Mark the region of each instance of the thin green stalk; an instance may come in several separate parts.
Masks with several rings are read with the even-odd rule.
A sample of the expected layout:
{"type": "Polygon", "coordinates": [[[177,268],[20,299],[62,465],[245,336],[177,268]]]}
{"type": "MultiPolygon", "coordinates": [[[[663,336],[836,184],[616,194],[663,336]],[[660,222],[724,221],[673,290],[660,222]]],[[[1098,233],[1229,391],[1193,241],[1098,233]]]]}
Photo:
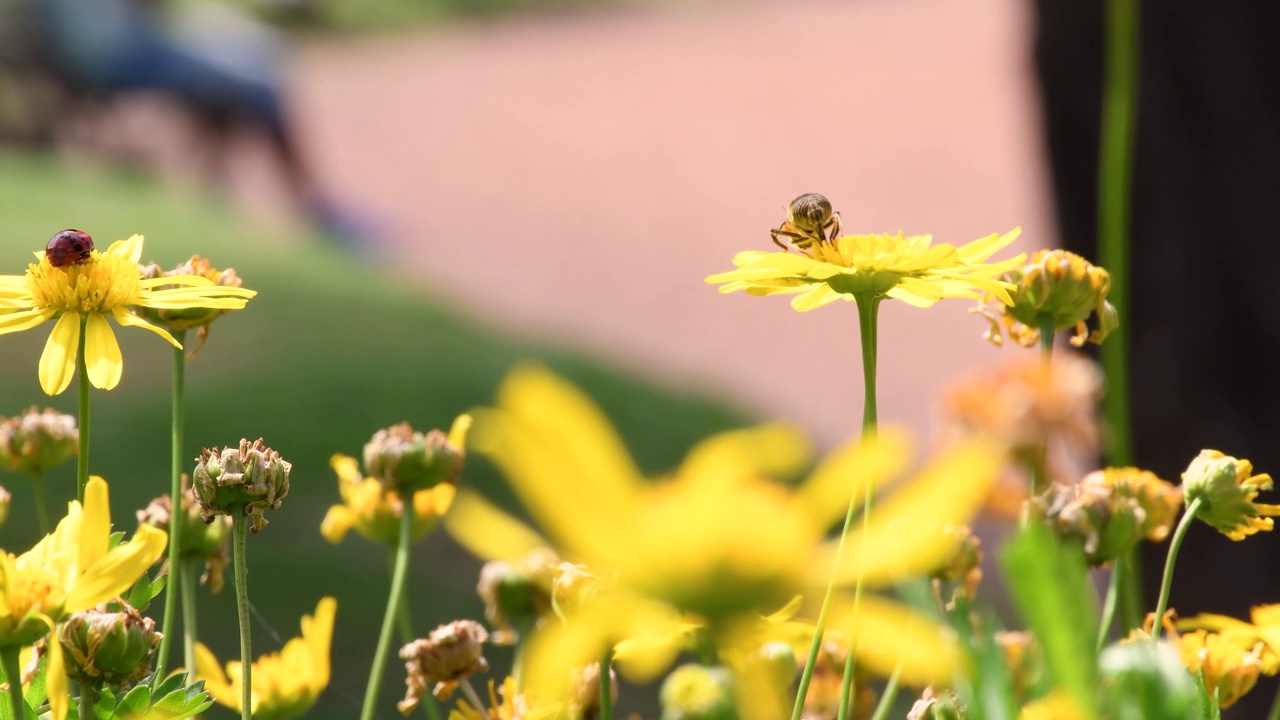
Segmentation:
{"type": "MultiPolygon", "coordinates": [[[[180,571],[182,499],[181,480],[183,461],[184,397],[185,356],[182,348],[176,347],[172,349],[173,365],[171,396],[171,479],[170,489],[171,509],[168,550],[168,582],[165,592],[165,596],[161,643],[157,653],[157,669],[154,676],[154,683],[157,687],[166,675],[173,625],[177,607],[177,600],[180,593],[191,593],[190,589],[183,587],[183,577],[180,571]]],[[[185,331],[177,331],[173,335],[180,345],[185,343],[185,331]]],[[[188,672],[194,668],[194,664],[187,664],[188,672]]]]}
{"type": "Polygon", "coordinates": [[[8,693],[10,700],[11,714],[12,718],[26,718],[25,705],[22,696],[21,670],[20,653],[21,647],[17,645],[6,645],[0,648],[0,662],[3,666],[5,677],[11,687],[8,693]]]}
{"type": "Polygon", "coordinates": [[[1040,350],[1042,360],[1047,363],[1051,360],[1053,351],[1055,336],[1053,318],[1043,319],[1039,328],[1040,350]]]}
{"type": "MultiPolygon", "coordinates": [[[[808,690],[821,646],[829,609],[834,595],[835,578],[840,566],[849,533],[858,504],[859,496],[854,492],[850,498],[835,555],[831,577],[826,588],[815,625],[814,635],[801,676],[793,709],[791,720],[800,720],[808,690]]],[[[863,431],[865,440],[869,429],[873,436],[877,417],[875,372],[877,312],[880,298],[873,296],[862,296],[857,298],[864,374],[864,402],[863,431]]],[[[869,489],[862,494],[864,512],[870,507],[869,489]]],[[[860,590],[860,582],[855,590],[855,598],[860,590]]]]}
{"type": "Polygon", "coordinates": [[[79,710],[79,718],[90,719],[96,717],[92,709],[96,703],[100,693],[99,688],[92,684],[85,683],[80,685],[79,710]]]}
{"type": "Polygon", "coordinates": [[[895,668],[886,685],[879,702],[872,716],[871,720],[885,720],[892,709],[898,694],[901,671],[901,663],[895,667],[895,668]]]}
{"type": "Polygon", "coordinates": [[[242,720],[251,720],[252,660],[251,633],[247,583],[247,543],[248,519],[241,507],[232,508],[233,526],[233,560],[236,597],[240,634],[240,649],[242,673],[242,720]]]}
{"type": "Polygon", "coordinates": [[[86,332],[87,316],[81,316],[77,359],[79,382],[78,430],[79,442],[77,462],[77,498],[83,506],[85,498],[85,492],[89,476],[90,405],[90,390],[86,359],[86,332]]]}
{"type": "MultiPolygon", "coordinates": [[[[1109,273],[1111,282],[1109,298],[1123,320],[1130,309],[1130,255],[1132,167],[1137,110],[1139,24],[1138,0],[1108,0],[1105,29],[1105,64],[1100,136],[1098,190],[1098,238],[1100,263],[1109,273]]],[[[1110,431],[1109,462],[1110,466],[1130,466],[1133,461],[1129,391],[1128,333],[1123,323],[1100,348],[1100,355],[1107,382],[1104,409],[1110,431]]]]}
{"type": "Polygon", "coordinates": [[[1270,710],[1267,716],[1267,720],[1280,720],[1280,688],[1278,688],[1270,710]]]}
{"type": "MultiPolygon", "coordinates": [[[[406,583],[401,601],[398,608],[396,617],[399,635],[402,644],[409,644],[415,639],[416,635],[413,627],[408,596],[408,587],[406,583]]],[[[434,696],[428,695],[423,698],[420,704],[429,720],[440,720],[440,711],[434,696]]],[[[395,553],[389,553],[390,567],[394,570],[395,553]]]]}
{"type": "Polygon", "coordinates": [[[182,562],[180,567],[181,583],[181,598],[183,637],[183,650],[184,668],[189,673],[195,671],[195,644],[198,637],[197,628],[197,604],[196,599],[198,560],[188,559],[182,562]]]}
{"type": "Polygon", "coordinates": [[[612,720],[613,700],[612,696],[611,667],[613,655],[613,650],[611,646],[604,654],[600,662],[599,673],[600,705],[599,720],[612,720]]]}
{"type": "Polygon", "coordinates": [[[1102,611],[1100,623],[1095,645],[1096,652],[1101,652],[1109,636],[1115,614],[1120,588],[1122,584],[1125,565],[1126,554],[1121,553],[1115,560],[1110,577],[1102,611]]]}
{"type": "Polygon", "coordinates": [[[387,605],[372,664],[361,715],[361,720],[372,720],[375,714],[378,692],[381,686],[386,657],[390,649],[392,635],[400,603],[403,597],[410,553],[413,516],[413,512],[403,512],[401,519],[401,524],[387,605]]]}
{"type": "Polygon", "coordinates": [[[1161,588],[1156,608],[1152,638],[1159,639],[1162,631],[1162,620],[1167,607],[1172,581],[1174,567],[1176,563],[1176,557],[1184,538],[1200,508],[1203,498],[1197,496],[1188,506],[1176,529],[1171,541],[1163,573],[1161,588]]]}
{"type": "Polygon", "coordinates": [[[47,505],[46,488],[43,473],[39,472],[34,472],[31,476],[37,517],[41,533],[46,535],[52,532],[53,528],[47,505]]]}

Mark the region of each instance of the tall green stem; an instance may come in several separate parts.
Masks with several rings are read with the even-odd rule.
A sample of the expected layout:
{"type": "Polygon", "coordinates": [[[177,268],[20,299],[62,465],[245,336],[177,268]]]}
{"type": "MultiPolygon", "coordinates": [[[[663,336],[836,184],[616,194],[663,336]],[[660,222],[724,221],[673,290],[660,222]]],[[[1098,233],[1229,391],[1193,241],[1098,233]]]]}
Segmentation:
{"type": "Polygon", "coordinates": [[[1127,553],[1121,553],[1116,557],[1110,577],[1102,611],[1101,618],[1095,645],[1095,652],[1101,652],[1109,636],[1117,605],[1120,588],[1122,586],[1126,563],[1127,553]]]}
{"type": "Polygon", "coordinates": [[[600,710],[598,720],[612,720],[613,701],[612,694],[611,667],[613,655],[612,646],[604,654],[600,662],[599,673],[600,710]]]}
{"type": "Polygon", "coordinates": [[[84,718],[91,719],[96,717],[93,711],[93,708],[97,701],[100,694],[100,688],[90,683],[82,683],[80,686],[79,709],[79,717],[84,718]]]}
{"type": "Polygon", "coordinates": [[[86,359],[86,334],[87,316],[81,316],[77,358],[79,381],[78,433],[79,441],[77,464],[77,498],[83,506],[89,475],[90,405],[90,387],[86,359]]]}
{"type": "MultiPolygon", "coordinates": [[[[157,655],[157,669],[154,682],[157,686],[165,678],[179,593],[190,593],[191,589],[185,588],[180,570],[181,534],[183,518],[181,476],[183,464],[185,351],[180,347],[174,347],[173,351],[173,366],[171,396],[171,474],[170,495],[171,505],[168,550],[168,584],[166,588],[161,642],[157,655]]],[[[185,341],[185,331],[176,331],[173,336],[181,346],[185,341]]],[[[191,671],[195,668],[188,659],[187,671],[191,671]]]]}
{"type": "Polygon", "coordinates": [[[188,559],[182,561],[180,565],[181,586],[182,590],[181,599],[183,634],[183,655],[185,671],[190,673],[195,671],[195,644],[198,637],[197,628],[197,605],[196,598],[198,560],[188,559]]]}
{"type": "Polygon", "coordinates": [[[900,662],[888,680],[879,702],[872,716],[871,720],[885,720],[893,707],[897,698],[902,667],[900,662]]]}
{"type": "Polygon", "coordinates": [[[233,525],[233,565],[240,636],[240,649],[242,673],[242,707],[241,712],[242,720],[251,720],[252,692],[252,662],[251,633],[247,583],[247,544],[248,520],[243,507],[236,507],[232,509],[233,525]]]}
{"type": "Polygon", "coordinates": [[[1172,537],[1163,573],[1160,593],[1156,607],[1152,638],[1158,640],[1162,631],[1162,620],[1166,610],[1172,583],[1173,571],[1176,561],[1176,557],[1184,538],[1196,515],[1201,505],[1203,498],[1197,497],[1187,508],[1172,537]]]}
{"type": "MultiPolygon", "coordinates": [[[[857,297],[863,365],[864,385],[863,440],[874,437],[877,420],[876,385],[877,315],[880,298],[871,294],[857,297]]],[[[850,498],[835,555],[831,577],[826,588],[815,625],[814,636],[801,676],[793,709],[792,720],[800,720],[808,690],[821,646],[829,609],[834,595],[835,579],[840,567],[846,543],[859,502],[859,494],[853,493],[850,498]]],[[[869,513],[872,502],[870,483],[864,483],[864,491],[861,498],[864,513],[869,513]]],[[[851,648],[846,667],[846,679],[851,684],[853,669],[853,649],[851,648]]],[[[856,605],[860,600],[861,581],[855,585],[855,618],[857,610],[856,605]]],[[[850,690],[847,686],[842,689],[842,696],[850,690]]],[[[848,705],[842,702],[842,714],[848,705]]]]}
{"type": "Polygon", "coordinates": [[[1053,351],[1055,335],[1054,330],[1054,323],[1052,317],[1042,320],[1039,328],[1040,350],[1042,360],[1047,363],[1051,360],[1053,351]]]}
{"type": "Polygon", "coordinates": [[[46,488],[43,473],[34,471],[31,476],[37,517],[41,533],[46,535],[52,532],[53,528],[47,505],[46,488]]]}
{"type": "MultiPolygon", "coordinates": [[[[397,623],[401,644],[410,644],[416,636],[413,626],[408,595],[408,587],[406,583],[397,612],[397,623]]],[[[435,697],[428,695],[423,698],[420,704],[429,720],[440,720],[440,713],[435,697]]],[[[394,570],[395,554],[394,552],[389,555],[391,569],[394,570]]]]}
{"type": "Polygon", "coordinates": [[[20,655],[21,645],[6,645],[0,648],[0,662],[3,666],[5,677],[11,687],[8,694],[10,700],[11,714],[12,718],[26,718],[25,705],[22,697],[21,668],[20,655]]]}
{"type": "Polygon", "coordinates": [[[1274,699],[1269,712],[1267,716],[1267,720],[1280,720],[1280,688],[1278,688],[1277,693],[1274,699]]]}
{"type": "Polygon", "coordinates": [[[395,626],[398,609],[404,594],[411,544],[412,525],[414,516],[411,507],[406,507],[402,513],[400,529],[387,604],[372,664],[361,715],[361,720],[373,720],[387,655],[390,649],[392,634],[395,626]]]}
{"type": "MultiPolygon", "coordinates": [[[[1109,298],[1123,320],[1130,311],[1130,253],[1132,169],[1137,110],[1138,58],[1138,0],[1107,0],[1104,83],[1101,119],[1098,188],[1098,236],[1100,264],[1107,269],[1111,280],[1109,298]]],[[[1129,391],[1128,333],[1123,323],[1101,347],[1100,354],[1107,382],[1104,406],[1110,432],[1109,465],[1127,466],[1133,463],[1129,391]]]]}

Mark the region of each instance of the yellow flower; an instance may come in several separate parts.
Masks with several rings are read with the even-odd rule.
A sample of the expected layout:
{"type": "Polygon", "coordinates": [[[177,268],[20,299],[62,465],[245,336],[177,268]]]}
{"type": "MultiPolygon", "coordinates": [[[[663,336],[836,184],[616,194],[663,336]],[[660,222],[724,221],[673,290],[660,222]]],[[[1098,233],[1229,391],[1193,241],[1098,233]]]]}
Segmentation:
{"type": "Polygon", "coordinates": [[[737,269],[707,277],[706,282],[719,285],[722,293],[744,290],[753,295],[793,294],[792,307],[799,311],[808,311],[840,299],[852,301],[861,296],[896,298],[917,307],[928,307],[944,297],[981,298],[980,290],[1012,303],[1008,292],[1014,285],[994,278],[1023,261],[1025,255],[995,263],[985,263],[992,254],[1014,241],[1021,232],[1020,228],[1001,235],[995,234],[958,247],[948,244],[932,245],[931,236],[875,235],[845,235],[826,242],[816,242],[799,252],[740,251],[732,260],[737,269]]]}
{"type": "Polygon", "coordinates": [[[1239,645],[1242,649],[1251,650],[1260,642],[1264,647],[1260,655],[1262,663],[1261,673],[1270,676],[1280,673],[1280,603],[1252,607],[1251,612],[1251,623],[1222,615],[1206,613],[1176,621],[1176,629],[1201,629],[1215,632],[1239,645]]]}
{"type": "MultiPolygon", "coordinates": [[[[167,534],[149,526],[140,526],[132,541],[109,549],[111,528],[107,482],[94,475],[86,486],[84,506],[73,500],[67,513],[54,530],[27,552],[16,557],[0,550],[0,646],[22,646],[32,644],[43,636],[57,623],[72,613],[89,609],[126,591],[165,552],[167,534]]],[[[55,720],[66,718],[67,678],[59,642],[51,642],[48,678],[49,697],[55,720]]]]}
{"type": "Polygon", "coordinates": [[[0,335],[31,329],[50,319],[58,318],[40,359],[39,378],[44,392],[57,396],[67,388],[75,371],[82,326],[84,330],[85,361],[90,382],[97,388],[110,390],[119,383],[123,365],[120,350],[107,318],[112,316],[118,324],[147,328],[180,349],[181,345],[167,332],[130,311],[136,307],[175,310],[190,308],[238,309],[257,294],[252,290],[216,285],[205,277],[179,276],[144,279],[137,264],[143,248],[143,236],[137,235],[113,243],[105,252],[94,251],[89,261],[55,268],[39,251],[36,262],[29,265],[25,276],[0,276],[0,335]]]}
{"type": "Polygon", "coordinates": [[[481,720],[487,718],[494,720],[524,720],[535,715],[529,711],[527,701],[519,692],[514,678],[509,676],[502,681],[501,690],[495,690],[494,680],[489,680],[488,689],[490,707],[486,710],[474,708],[465,700],[460,700],[458,706],[450,711],[448,720],[481,720]]]}
{"type": "Polygon", "coordinates": [[[1070,341],[1077,348],[1088,342],[1099,344],[1118,326],[1117,310],[1106,300],[1110,287],[1110,276],[1105,269],[1093,265],[1078,255],[1062,250],[1043,250],[1035,252],[1026,266],[1011,270],[1003,279],[1013,284],[1012,303],[1004,296],[996,295],[1000,302],[989,308],[984,304],[973,310],[990,320],[991,327],[984,337],[999,347],[1003,342],[1002,329],[1012,340],[1025,347],[1034,346],[1039,340],[1041,328],[1048,324],[1055,332],[1075,328],[1076,333],[1070,341]],[[1096,314],[1099,328],[1090,334],[1084,321],[1092,314],[1096,314]]]}
{"type": "Polygon", "coordinates": [[[1261,642],[1248,649],[1229,638],[1217,633],[1197,630],[1177,637],[1177,648],[1184,664],[1193,675],[1203,673],[1205,688],[1211,697],[1216,696],[1220,708],[1228,708],[1253,688],[1263,668],[1261,656],[1264,647],[1261,642]]]}
{"type": "MultiPolygon", "coordinates": [[[[403,501],[398,493],[388,490],[383,483],[374,478],[362,478],[355,458],[336,453],[329,462],[338,476],[339,492],[344,504],[331,506],[321,525],[321,534],[331,543],[339,543],[351,528],[368,539],[394,546],[398,540],[403,501]]],[[[447,511],[452,503],[456,490],[453,484],[445,482],[414,493],[413,500],[414,517],[412,538],[416,541],[426,536],[447,511]]]]}
{"type": "MultiPolygon", "coordinates": [[[[799,468],[806,459],[807,442],[788,426],[771,425],[716,436],[698,445],[672,475],[655,483],[645,482],[603,414],[580,391],[540,368],[514,370],[499,389],[498,406],[476,413],[475,448],[494,460],[563,558],[586,564],[601,576],[618,578],[590,606],[577,609],[567,623],[550,625],[532,638],[529,653],[548,660],[525,665],[552,678],[597,659],[613,641],[638,635],[661,636],[681,614],[694,616],[714,637],[731,635],[733,626],[777,609],[805,590],[824,588],[834,572],[840,584],[882,585],[935,568],[953,554],[955,541],[939,531],[947,522],[963,522],[980,505],[998,470],[999,453],[985,444],[961,447],[881,503],[867,526],[853,529],[840,565],[834,568],[835,544],[824,541],[827,529],[841,516],[851,494],[881,485],[902,467],[906,453],[901,440],[888,433],[877,443],[851,443],[828,457],[799,489],[792,490],[761,477],[799,468]]],[[[868,668],[885,673],[893,671],[904,634],[925,638],[906,660],[903,676],[915,679],[947,673],[949,654],[934,625],[891,602],[864,597],[861,618],[832,613],[832,627],[859,635],[868,668]],[[903,622],[917,622],[918,630],[904,629],[903,622]]],[[[463,544],[482,554],[517,556],[537,546],[536,533],[516,527],[508,544],[500,535],[516,521],[480,522],[483,513],[470,494],[460,496],[446,523],[463,544]]],[[[646,665],[650,671],[665,668],[656,655],[646,665]]]]}
{"type": "Polygon", "coordinates": [[[1087,720],[1090,716],[1085,713],[1067,693],[1060,691],[1054,691],[1048,695],[1024,706],[1018,720],[1087,720]]]}
{"type": "MultiPolygon", "coordinates": [[[[331,597],[325,597],[318,603],[314,616],[304,615],[301,620],[302,637],[290,639],[281,651],[259,657],[252,665],[251,715],[257,720],[286,720],[299,717],[312,707],[330,680],[330,648],[337,601],[331,597]]],[[[205,682],[205,688],[216,702],[239,712],[242,706],[242,665],[240,661],[228,661],[225,674],[213,654],[204,644],[196,643],[196,677],[205,682]]]]}
{"type": "Polygon", "coordinates": [[[1259,504],[1253,502],[1259,491],[1272,489],[1272,478],[1267,474],[1252,475],[1253,466],[1249,461],[1228,456],[1216,450],[1203,450],[1190,464],[1182,476],[1182,486],[1188,508],[1194,502],[1200,502],[1196,517],[1214,527],[1229,538],[1238,541],[1258,532],[1272,530],[1274,525],[1273,516],[1280,515],[1280,505],[1259,504]]]}

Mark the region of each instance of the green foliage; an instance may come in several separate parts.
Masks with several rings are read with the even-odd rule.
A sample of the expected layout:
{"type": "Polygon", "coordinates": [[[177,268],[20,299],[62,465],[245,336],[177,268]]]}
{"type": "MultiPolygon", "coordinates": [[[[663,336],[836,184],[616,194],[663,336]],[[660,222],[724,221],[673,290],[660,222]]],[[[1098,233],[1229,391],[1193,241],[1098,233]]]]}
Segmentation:
{"type": "Polygon", "coordinates": [[[140,613],[145,613],[153,600],[161,593],[167,583],[168,575],[159,576],[153,581],[144,573],[135,583],[124,598],[125,602],[140,613]]]}

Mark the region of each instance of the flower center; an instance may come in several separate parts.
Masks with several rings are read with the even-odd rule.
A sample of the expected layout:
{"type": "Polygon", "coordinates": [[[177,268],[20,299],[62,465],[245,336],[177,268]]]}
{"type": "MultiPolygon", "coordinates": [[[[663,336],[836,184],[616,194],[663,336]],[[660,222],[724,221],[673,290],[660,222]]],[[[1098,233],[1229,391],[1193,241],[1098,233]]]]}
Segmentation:
{"type": "Polygon", "coordinates": [[[117,308],[136,304],[142,296],[141,275],[137,265],[124,256],[103,254],[95,251],[90,260],[83,263],[57,267],[52,266],[47,259],[29,265],[26,276],[37,307],[50,308],[65,312],[84,314],[95,312],[109,314],[117,308]]]}
{"type": "Polygon", "coordinates": [[[26,567],[14,574],[10,598],[10,607],[14,618],[23,618],[32,610],[47,615],[57,611],[65,601],[64,593],[58,584],[54,575],[40,568],[26,567]]]}

